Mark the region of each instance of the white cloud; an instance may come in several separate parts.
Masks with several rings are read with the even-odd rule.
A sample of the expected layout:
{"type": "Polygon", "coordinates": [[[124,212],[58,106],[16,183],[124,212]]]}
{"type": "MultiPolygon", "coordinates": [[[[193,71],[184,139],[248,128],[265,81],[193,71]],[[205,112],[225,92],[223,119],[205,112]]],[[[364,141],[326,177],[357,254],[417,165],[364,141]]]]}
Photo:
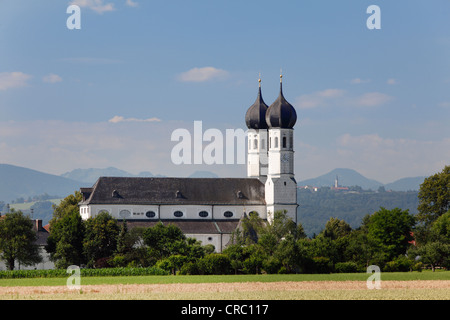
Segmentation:
{"type": "Polygon", "coordinates": [[[369,92],[371,93],[366,93],[358,97],[354,98],[352,104],[356,106],[365,106],[369,107],[381,105],[390,101],[393,99],[391,96],[378,92],[369,92]]]}
{"type": "Polygon", "coordinates": [[[106,3],[105,4],[103,0],[74,0],[69,4],[73,5],[77,5],[80,7],[85,7],[90,9],[100,14],[107,12],[114,11],[115,9],[114,4],[110,2],[111,3],[106,3]]]}
{"type": "Polygon", "coordinates": [[[203,67],[201,68],[194,68],[182,73],[177,76],[178,80],[184,82],[203,82],[212,80],[217,79],[222,79],[226,78],[229,74],[228,72],[224,70],[211,67],[203,67]]]}
{"type": "Polygon", "coordinates": [[[115,116],[109,120],[107,121],[111,123],[130,122],[161,122],[162,120],[158,118],[154,117],[154,118],[143,119],[133,118],[125,118],[122,116],[117,116],[117,115],[115,116]]]}
{"type": "Polygon", "coordinates": [[[0,73],[0,90],[7,90],[13,88],[23,87],[27,85],[27,82],[31,77],[32,76],[21,72],[2,72],[4,73],[0,73]]]}
{"type": "Polygon", "coordinates": [[[444,108],[450,108],[450,102],[440,102],[438,105],[439,107],[444,108]]]}
{"type": "Polygon", "coordinates": [[[344,90],[336,89],[326,89],[324,90],[315,92],[311,94],[306,94],[301,96],[296,99],[294,104],[301,109],[308,109],[328,105],[329,101],[344,96],[345,92],[344,90]]]}
{"type": "Polygon", "coordinates": [[[352,84],[359,84],[366,83],[370,82],[370,79],[365,79],[365,80],[358,78],[354,78],[356,79],[353,79],[349,82],[352,84]]]}
{"type": "Polygon", "coordinates": [[[391,79],[388,79],[386,83],[390,85],[394,85],[397,84],[397,80],[393,78],[389,78],[391,79]]]}
{"type": "Polygon", "coordinates": [[[296,98],[294,104],[300,109],[309,109],[339,104],[339,106],[346,107],[371,107],[381,105],[394,99],[390,96],[379,92],[371,92],[356,96],[352,96],[350,93],[340,89],[326,89],[324,90],[302,95],[296,98]]]}
{"type": "Polygon", "coordinates": [[[126,5],[132,7],[137,7],[138,5],[138,3],[133,1],[134,0],[126,0],[126,5]]]}
{"type": "Polygon", "coordinates": [[[69,58],[62,58],[61,61],[73,63],[77,63],[91,65],[96,65],[115,64],[122,63],[122,61],[117,59],[105,58],[85,57],[71,57],[69,58]]]}
{"type": "Polygon", "coordinates": [[[53,74],[48,74],[42,78],[43,81],[47,83],[57,83],[62,81],[62,79],[59,75],[53,74]]]}

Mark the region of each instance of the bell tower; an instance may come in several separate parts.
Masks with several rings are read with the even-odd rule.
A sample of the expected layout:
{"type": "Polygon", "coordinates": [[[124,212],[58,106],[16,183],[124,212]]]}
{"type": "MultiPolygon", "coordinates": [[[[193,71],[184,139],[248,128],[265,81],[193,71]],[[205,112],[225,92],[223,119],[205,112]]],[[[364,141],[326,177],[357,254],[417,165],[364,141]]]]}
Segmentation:
{"type": "Polygon", "coordinates": [[[248,110],[245,118],[246,124],[249,130],[247,135],[248,139],[248,146],[247,173],[248,177],[258,178],[261,182],[265,183],[267,178],[268,168],[268,136],[266,118],[266,112],[268,108],[262,97],[261,90],[261,79],[258,79],[259,85],[258,94],[255,102],[248,110]]]}
{"type": "Polygon", "coordinates": [[[294,128],[297,118],[296,112],[293,106],[284,98],[282,88],[282,75],[280,75],[280,92],[278,97],[272,105],[266,110],[266,121],[268,128],[268,167],[267,178],[265,184],[265,196],[268,215],[268,220],[273,219],[273,214],[279,210],[286,210],[288,216],[297,222],[297,184],[294,175],[294,150],[293,148],[294,128]]]}

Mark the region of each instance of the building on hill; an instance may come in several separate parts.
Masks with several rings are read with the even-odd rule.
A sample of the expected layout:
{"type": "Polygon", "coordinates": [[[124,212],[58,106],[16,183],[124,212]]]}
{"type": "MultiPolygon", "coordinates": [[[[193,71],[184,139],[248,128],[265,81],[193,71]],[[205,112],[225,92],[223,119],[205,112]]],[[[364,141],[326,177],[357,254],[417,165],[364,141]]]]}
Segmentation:
{"type": "Polygon", "coordinates": [[[241,218],[247,213],[256,212],[262,219],[271,220],[275,211],[286,210],[288,215],[297,223],[297,185],[294,175],[294,157],[293,128],[297,120],[297,115],[293,106],[284,98],[282,88],[282,77],[280,74],[280,90],[278,98],[270,106],[266,105],[262,97],[260,79],[257,98],[247,111],[245,121],[248,128],[247,178],[164,178],[100,177],[92,188],[80,188],[83,198],[79,205],[81,217],[85,220],[105,211],[120,221],[125,219],[129,227],[140,226],[152,226],[160,221],[164,224],[171,223],[179,227],[188,236],[201,241],[203,245],[213,244],[218,252],[222,251],[228,243],[241,218]]]}

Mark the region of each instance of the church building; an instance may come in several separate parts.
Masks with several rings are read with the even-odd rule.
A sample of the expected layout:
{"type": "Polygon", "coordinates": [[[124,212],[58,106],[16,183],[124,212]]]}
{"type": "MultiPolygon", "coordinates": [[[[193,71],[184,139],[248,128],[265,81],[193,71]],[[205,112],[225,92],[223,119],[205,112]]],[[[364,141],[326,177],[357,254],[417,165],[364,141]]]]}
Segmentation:
{"type": "Polygon", "coordinates": [[[280,90],[278,98],[268,107],[262,97],[260,79],[257,98],[247,111],[245,121],[248,128],[247,178],[188,178],[100,177],[91,188],[80,188],[83,198],[79,205],[81,217],[85,220],[105,211],[120,221],[126,220],[129,228],[140,226],[149,227],[161,222],[165,224],[171,223],[179,227],[187,237],[193,237],[205,244],[213,244],[217,252],[221,252],[229,242],[232,234],[245,214],[255,212],[264,220],[273,220],[273,213],[279,210],[286,210],[289,217],[297,223],[297,186],[294,176],[293,128],[297,119],[295,108],[284,98],[282,88],[282,78],[280,74],[280,90]]]}

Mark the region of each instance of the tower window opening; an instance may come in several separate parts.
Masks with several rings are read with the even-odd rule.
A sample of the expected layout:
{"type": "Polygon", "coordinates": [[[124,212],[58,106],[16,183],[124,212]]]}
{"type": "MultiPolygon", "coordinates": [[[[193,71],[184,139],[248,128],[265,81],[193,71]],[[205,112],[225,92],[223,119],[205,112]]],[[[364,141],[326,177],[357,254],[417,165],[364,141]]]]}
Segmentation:
{"type": "Polygon", "coordinates": [[[275,137],[275,143],[274,148],[278,148],[278,137],[275,137]]]}
{"type": "Polygon", "coordinates": [[[258,140],[256,139],[254,139],[254,149],[258,149],[258,140]]]}
{"type": "Polygon", "coordinates": [[[285,148],[286,148],[286,143],[287,145],[286,141],[286,137],[283,137],[282,142],[282,147],[285,148]]]}
{"type": "Polygon", "coordinates": [[[265,139],[262,139],[261,142],[261,149],[263,150],[267,149],[265,147],[265,139]]]}

